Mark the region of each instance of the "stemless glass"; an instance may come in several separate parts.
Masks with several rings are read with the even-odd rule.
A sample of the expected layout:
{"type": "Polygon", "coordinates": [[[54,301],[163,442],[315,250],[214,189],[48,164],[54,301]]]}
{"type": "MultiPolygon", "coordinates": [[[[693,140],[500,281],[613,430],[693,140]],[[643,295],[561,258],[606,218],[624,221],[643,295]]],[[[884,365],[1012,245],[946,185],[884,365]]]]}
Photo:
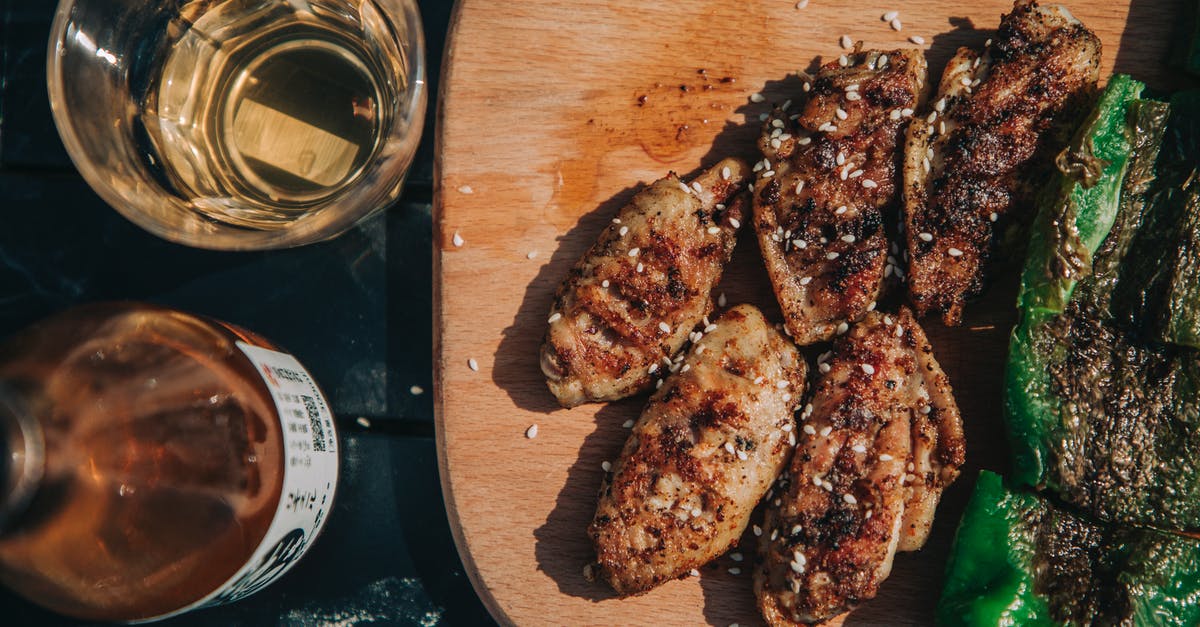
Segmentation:
{"type": "Polygon", "coordinates": [[[215,249],[267,249],[301,245],[333,237],[396,200],[420,138],[426,103],[423,33],[414,0],[61,0],[52,30],[47,67],[50,102],[57,128],[76,167],[99,196],[133,222],[158,236],[192,246],[215,249]]]}

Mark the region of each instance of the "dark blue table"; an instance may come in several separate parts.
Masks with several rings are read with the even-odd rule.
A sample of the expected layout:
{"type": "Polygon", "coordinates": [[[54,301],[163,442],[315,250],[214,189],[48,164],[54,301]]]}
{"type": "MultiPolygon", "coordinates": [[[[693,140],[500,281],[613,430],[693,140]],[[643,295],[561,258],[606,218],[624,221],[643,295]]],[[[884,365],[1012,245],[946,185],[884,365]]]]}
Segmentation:
{"type": "MultiPolygon", "coordinates": [[[[154,238],[120,217],[89,189],[68,161],[51,120],[45,88],[45,51],[54,4],[51,0],[0,0],[0,335],[73,304],[97,300],[136,299],[162,303],[233,322],[266,335],[292,352],[309,368],[328,393],[342,430],[343,474],[336,504],[325,531],[306,558],[277,584],[242,602],[165,621],[161,625],[475,625],[492,623],[462,570],[448,527],[438,479],[432,416],[431,222],[434,116],[441,58],[452,4],[449,0],[420,0],[428,46],[429,114],[420,150],[402,198],[393,208],[331,242],[293,250],[256,253],[223,253],[190,249],[154,238]]],[[[75,625],[79,622],[56,617],[0,590],[0,625],[75,625]]]]}

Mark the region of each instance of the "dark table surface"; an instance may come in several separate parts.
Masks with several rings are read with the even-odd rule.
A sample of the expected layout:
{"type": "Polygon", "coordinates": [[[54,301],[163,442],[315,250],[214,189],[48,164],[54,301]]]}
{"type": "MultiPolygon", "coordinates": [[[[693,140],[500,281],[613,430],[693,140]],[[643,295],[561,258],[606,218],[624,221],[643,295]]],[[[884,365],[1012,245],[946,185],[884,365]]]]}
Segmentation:
{"type": "MultiPolygon", "coordinates": [[[[76,303],[130,298],[160,303],[223,319],[259,332],[287,348],[307,366],[328,393],[341,429],[343,468],[336,506],[322,535],[305,558],[275,585],[241,602],[164,621],[161,625],[478,625],[492,622],[468,582],[450,535],[438,478],[432,411],[431,215],[435,100],[452,1],[419,0],[426,32],[430,103],[422,143],[402,197],[396,205],[335,240],[294,250],[248,253],[199,251],[156,239],[125,220],[90,190],[68,160],[52,122],[45,87],[45,51],[55,3],[48,0],[0,0],[0,323],[0,336],[76,303]]],[[[0,589],[0,625],[75,625],[79,622],[54,616],[0,589]]]]}

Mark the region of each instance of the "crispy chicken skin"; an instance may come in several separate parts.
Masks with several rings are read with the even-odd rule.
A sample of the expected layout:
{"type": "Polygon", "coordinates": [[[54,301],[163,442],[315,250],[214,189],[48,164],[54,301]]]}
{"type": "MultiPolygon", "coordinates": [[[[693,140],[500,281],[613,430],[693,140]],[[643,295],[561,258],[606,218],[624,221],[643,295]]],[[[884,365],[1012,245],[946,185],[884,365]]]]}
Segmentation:
{"type": "Polygon", "coordinates": [[[795,443],[794,413],[804,393],[807,366],[795,346],[750,305],[740,305],[723,314],[688,353],[681,368],[652,396],[602,486],[597,511],[588,531],[596,549],[598,574],[623,596],[640,594],[703,565],[736,543],[747,525],[751,512],[785,465],[795,443]]]}
{"type": "Polygon", "coordinates": [[[754,223],[762,254],[789,331],[798,344],[804,345],[833,337],[839,325],[861,319],[882,288],[889,248],[883,220],[897,205],[898,170],[903,130],[919,101],[927,74],[925,59],[917,50],[864,51],[845,55],[846,66],[837,61],[826,64],[810,82],[806,101],[799,108],[777,108],[766,122],[759,144],[766,161],[759,164],[754,190],[754,223]]]}
{"type": "Polygon", "coordinates": [[[648,389],[652,383],[651,367],[680,350],[696,326],[712,309],[711,290],[718,282],[734,248],[738,229],[748,207],[743,190],[749,167],[737,159],[725,159],[686,184],[672,173],[635,195],[570,272],[556,294],[549,317],[549,325],[540,353],[540,363],[550,389],[564,407],[623,398],[648,389]]]}
{"type": "Polygon", "coordinates": [[[919,548],[942,488],[956,476],[963,457],[962,427],[945,376],[935,362],[926,338],[908,309],[895,315],[871,312],[819,360],[820,374],[810,403],[804,407],[799,427],[801,439],[788,469],[777,485],[781,505],[767,505],[754,584],[760,610],[770,625],[791,625],[825,621],[873,597],[890,570],[894,553],[901,548],[919,548]]]}
{"type": "Polygon", "coordinates": [[[1053,157],[1046,140],[1076,117],[1069,114],[1094,92],[1101,56],[1101,41],[1061,6],[1018,0],[983,53],[961,47],[943,74],[933,112],[910,125],[905,151],[904,180],[906,241],[909,258],[909,296],[919,315],[940,312],[946,325],[960,324],[965,300],[982,292],[986,270],[1002,226],[1011,221],[1025,223],[1031,210],[1038,172],[1044,171],[1053,157]]]}

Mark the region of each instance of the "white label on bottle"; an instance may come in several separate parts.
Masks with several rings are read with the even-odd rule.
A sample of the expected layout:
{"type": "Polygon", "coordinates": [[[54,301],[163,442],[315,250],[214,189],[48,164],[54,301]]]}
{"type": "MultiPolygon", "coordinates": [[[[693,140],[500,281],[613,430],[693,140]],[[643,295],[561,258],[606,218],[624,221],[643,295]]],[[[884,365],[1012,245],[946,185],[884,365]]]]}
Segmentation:
{"type": "Polygon", "coordinates": [[[246,564],[214,592],[194,603],[171,613],[137,622],[156,621],[193,610],[237,601],[264,588],[284,574],[302,557],[322,528],[332,504],[339,471],[338,444],[331,410],[312,378],[299,362],[291,355],[258,347],[240,341],[236,344],[247,356],[262,377],[273,399],[282,423],[285,462],[281,496],[274,518],[265,536],[246,564]]]}

